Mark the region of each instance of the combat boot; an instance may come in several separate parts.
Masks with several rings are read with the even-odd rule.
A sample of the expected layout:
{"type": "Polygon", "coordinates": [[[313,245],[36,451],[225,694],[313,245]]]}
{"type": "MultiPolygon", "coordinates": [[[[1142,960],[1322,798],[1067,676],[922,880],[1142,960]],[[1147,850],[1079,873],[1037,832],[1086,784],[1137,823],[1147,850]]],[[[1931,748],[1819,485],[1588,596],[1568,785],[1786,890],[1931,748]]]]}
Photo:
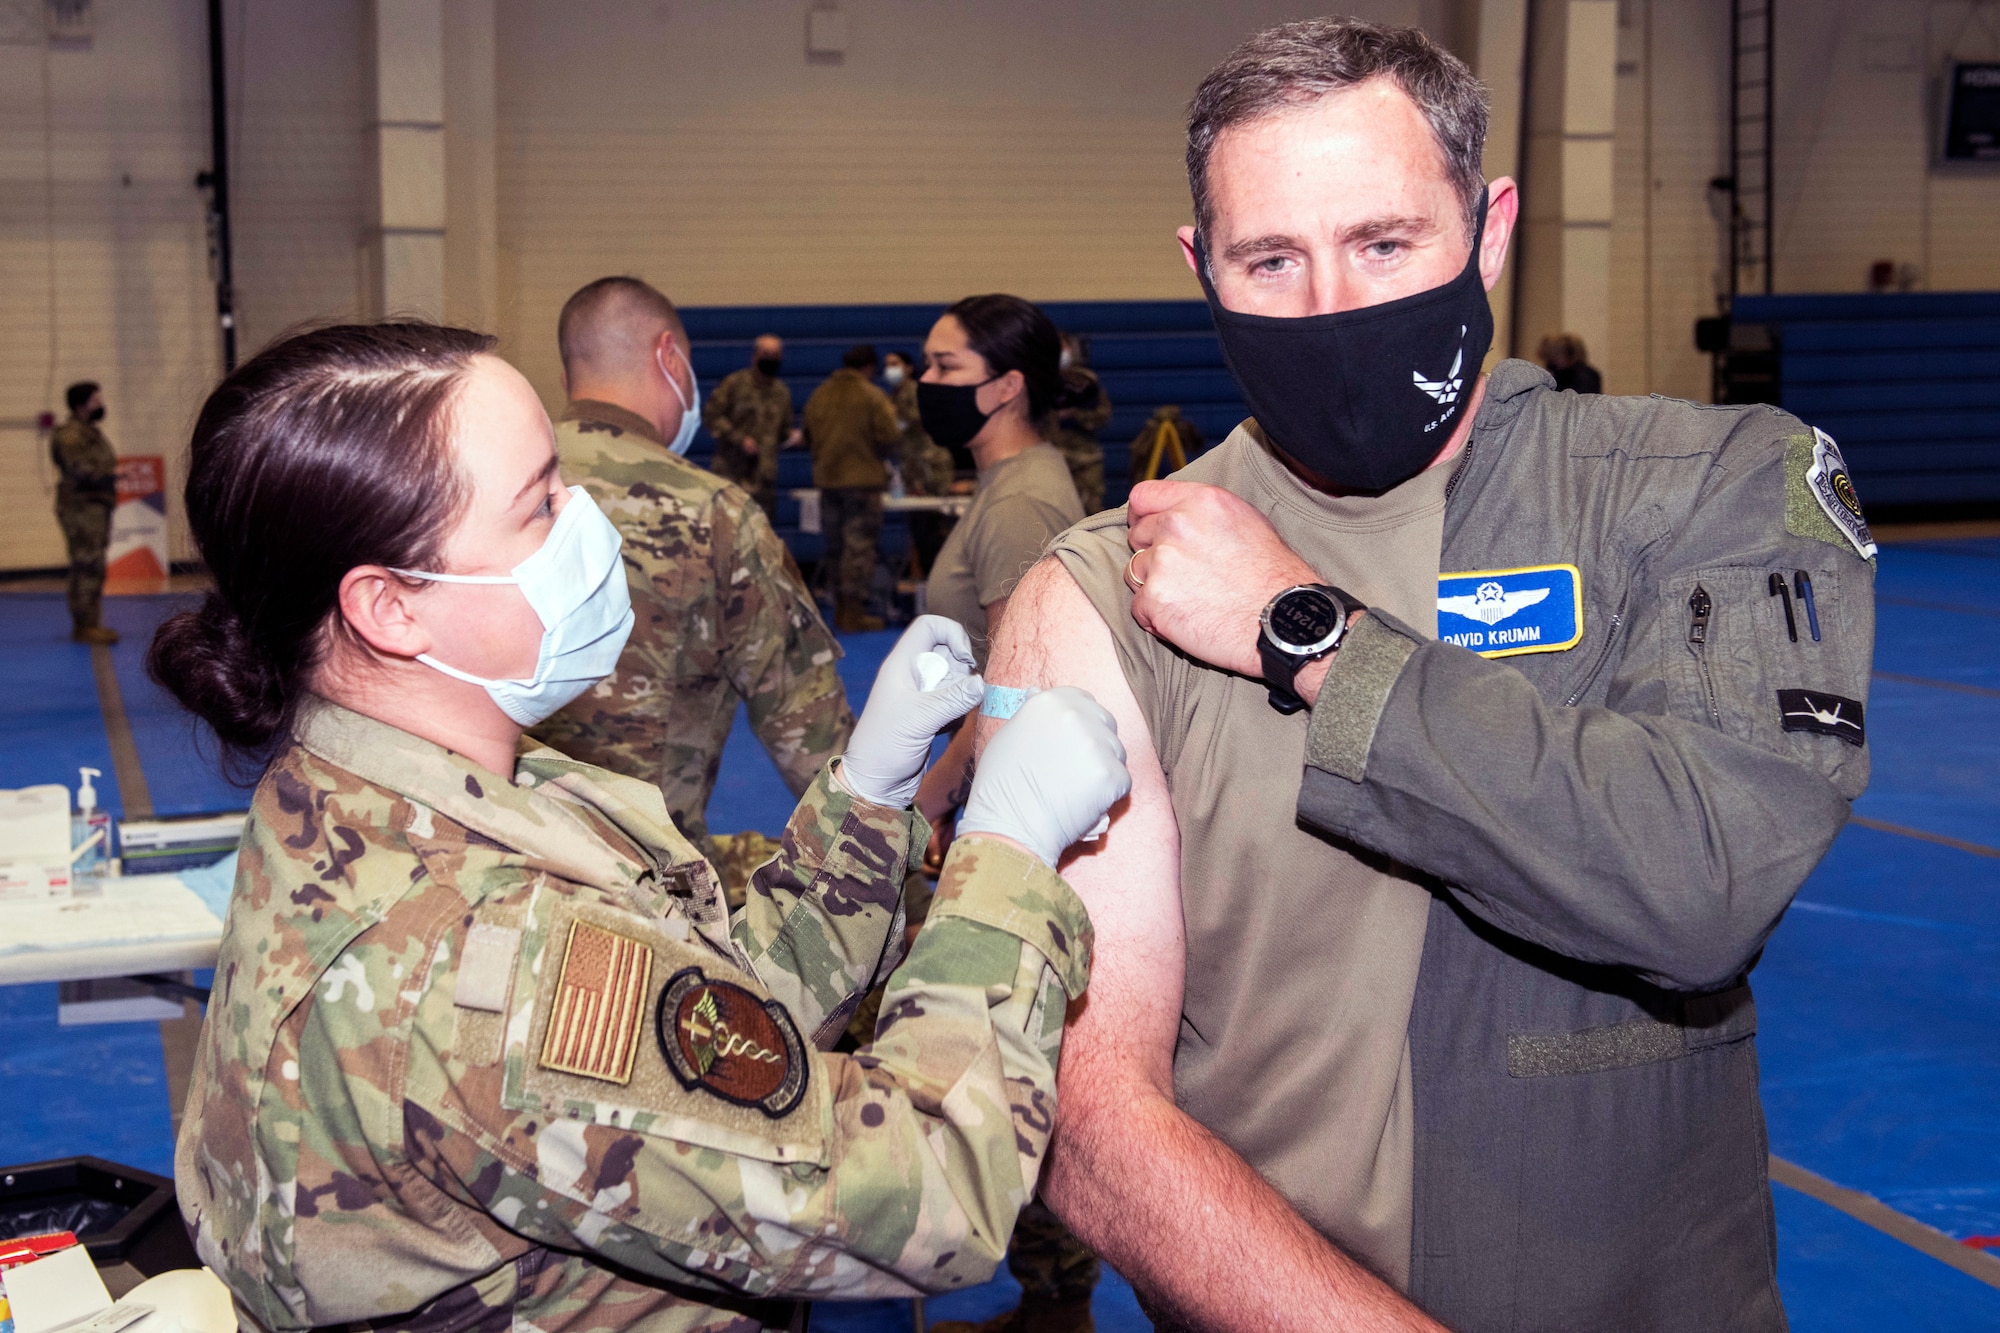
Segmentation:
{"type": "Polygon", "coordinates": [[[97,646],[110,646],[120,642],[120,635],[114,630],[101,625],[78,625],[73,629],[72,641],[97,646]]]}
{"type": "Polygon", "coordinates": [[[1018,1309],[976,1324],[968,1321],[947,1321],[930,1325],[930,1333],[1094,1333],[1090,1298],[1086,1296],[1071,1300],[1055,1300],[1025,1294],[1018,1309]]]}
{"type": "Polygon", "coordinates": [[[863,603],[855,599],[841,598],[836,605],[835,627],[839,632],[852,633],[879,631],[887,626],[883,618],[867,613],[863,603]]]}

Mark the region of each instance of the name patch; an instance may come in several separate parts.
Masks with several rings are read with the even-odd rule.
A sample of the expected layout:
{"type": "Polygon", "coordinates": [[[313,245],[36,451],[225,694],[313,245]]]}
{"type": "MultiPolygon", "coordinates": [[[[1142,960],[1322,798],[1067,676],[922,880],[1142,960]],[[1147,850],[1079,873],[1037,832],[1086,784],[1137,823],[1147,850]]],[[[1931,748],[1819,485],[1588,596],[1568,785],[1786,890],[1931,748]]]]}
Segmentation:
{"type": "Polygon", "coordinates": [[[1582,639],[1583,621],[1580,572],[1571,564],[1552,564],[1520,568],[1440,574],[1438,600],[1438,638],[1491,658],[1531,653],[1565,651],[1582,639]]]}

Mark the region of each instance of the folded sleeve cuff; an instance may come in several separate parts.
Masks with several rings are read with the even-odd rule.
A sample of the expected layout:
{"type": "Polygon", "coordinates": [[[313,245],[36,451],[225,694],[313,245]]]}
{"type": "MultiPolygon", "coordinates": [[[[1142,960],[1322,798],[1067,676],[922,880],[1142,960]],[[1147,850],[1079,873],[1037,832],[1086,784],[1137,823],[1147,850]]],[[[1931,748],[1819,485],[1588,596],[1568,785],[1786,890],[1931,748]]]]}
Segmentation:
{"type": "Polygon", "coordinates": [[[1071,1000],[1082,994],[1087,986],[1094,936],[1085,906],[1062,877],[1031,853],[996,839],[969,835],[955,840],[943,866],[925,928],[934,928],[945,918],[958,917],[1011,934],[1032,946],[1047,959],[1071,1000]]]}
{"type": "Polygon", "coordinates": [[[836,834],[848,819],[888,839],[888,844],[900,853],[905,875],[921,869],[925,850],[933,832],[930,824],[914,807],[899,809],[874,803],[854,793],[840,772],[841,756],[835,756],[823,767],[806,797],[802,798],[794,820],[803,818],[824,832],[836,834]]]}
{"type": "Polygon", "coordinates": [[[1336,652],[1312,711],[1306,750],[1307,764],[1353,782],[1362,782],[1375,733],[1388,698],[1407,661],[1422,641],[1415,632],[1381,611],[1371,610],[1356,621],[1336,652]]]}

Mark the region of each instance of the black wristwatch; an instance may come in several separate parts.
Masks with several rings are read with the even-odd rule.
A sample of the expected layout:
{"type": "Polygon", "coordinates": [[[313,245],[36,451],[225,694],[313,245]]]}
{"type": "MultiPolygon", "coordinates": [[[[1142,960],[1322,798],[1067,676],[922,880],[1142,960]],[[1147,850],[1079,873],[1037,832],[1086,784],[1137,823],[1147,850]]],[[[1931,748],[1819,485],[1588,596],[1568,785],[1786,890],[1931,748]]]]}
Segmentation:
{"type": "Polygon", "coordinates": [[[1274,596],[1260,615],[1259,651],[1271,706],[1282,714],[1293,714],[1306,706],[1292,687],[1299,669],[1335,650],[1345,635],[1352,614],[1368,609],[1349,593],[1324,584],[1291,586],[1274,596]]]}

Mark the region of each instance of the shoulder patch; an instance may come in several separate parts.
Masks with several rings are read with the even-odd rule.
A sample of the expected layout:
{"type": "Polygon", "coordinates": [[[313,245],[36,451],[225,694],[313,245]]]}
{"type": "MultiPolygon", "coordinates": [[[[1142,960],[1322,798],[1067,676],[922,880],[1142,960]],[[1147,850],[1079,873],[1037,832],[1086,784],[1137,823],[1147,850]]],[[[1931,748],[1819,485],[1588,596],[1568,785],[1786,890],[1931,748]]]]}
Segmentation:
{"type": "Polygon", "coordinates": [[[1786,470],[1787,483],[1786,526],[1792,534],[1852,546],[1863,559],[1873,559],[1878,552],[1841,452],[1832,437],[1815,427],[1810,436],[1792,436],[1787,443],[1786,470]]]}
{"type": "Polygon", "coordinates": [[[541,1068],[624,1085],[630,1081],[653,955],[643,942],[582,920],[572,920],[539,1062],[541,1068]]]}
{"type": "Polygon", "coordinates": [[[735,1105],[754,1108],[774,1119],[786,1117],[804,1098],[810,1067],[802,1041],[787,1010],[775,1000],[763,1000],[738,984],[708,978],[700,967],[688,967],[673,975],[661,992],[655,1014],[656,1036],[664,1059],[685,1088],[704,1091],[735,1105]]]}
{"type": "Polygon", "coordinates": [[[1784,731],[1800,731],[1830,736],[1857,747],[1865,745],[1864,705],[1858,701],[1830,693],[1800,689],[1781,689],[1776,692],[1784,731]]]}
{"type": "Polygon", "coordinates": [[[1551,564],[1519,568],[1439,574],[1437,607],[1437,637],[1489,658],[1566,650],[1575,646],[1583,636],[1583,615],[1580,571],[1572,564],[1551,564]]]}

